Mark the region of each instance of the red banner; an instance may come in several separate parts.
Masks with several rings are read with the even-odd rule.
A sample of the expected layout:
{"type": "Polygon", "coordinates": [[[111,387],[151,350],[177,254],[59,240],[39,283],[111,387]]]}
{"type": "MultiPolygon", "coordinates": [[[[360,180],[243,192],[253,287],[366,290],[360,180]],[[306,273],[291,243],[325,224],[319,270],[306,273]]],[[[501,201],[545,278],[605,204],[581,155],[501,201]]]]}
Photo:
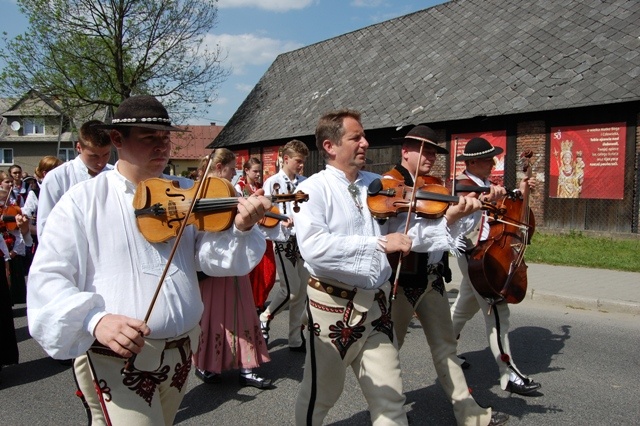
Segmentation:
{"type": "Polygon", "coordinates": [[[625,160],[626,126],[624,122],[613,123],[576,126],[567,126],[551,128],[550,147],[550,164],[549,197],[560,198],[624,199],[624,166],[625,160]]]}
{"type": "Polygon", "coordinates": [[[269,147],[264,147],[262,150],[263,183],[267,180],[267,178],[277,173],[278,169],[278,155],[280,147],[278,146],[271,146],[269,147]]]}
{"type": "Polygon", "coordinates": [[[465,165],[463,161],[456,162],[454,157],[463,154],[466,143],[474,137],[481,137],[485,139],[494,146],[503,148],[504,152],[495,157],[496,164],[489,179],[494,184],[504,186],[504,164],[506,152],[506,130],[498,130],[500,131],[480,132],[457,134],[451,134],[451,149],[450,168],[451,172],[450,179],[454,178],[465,170],[465,165]],[[457,152],[452,152],[457,149],[457,152]]]}
{"type": "Polygon", "coordinates": [[[236,157],[236,170],[243,171],[243,166],[246,161],[248,161],[249,157],[249,150],[245,149],[246,150],[241,150],[233,151],[236,157]]]}

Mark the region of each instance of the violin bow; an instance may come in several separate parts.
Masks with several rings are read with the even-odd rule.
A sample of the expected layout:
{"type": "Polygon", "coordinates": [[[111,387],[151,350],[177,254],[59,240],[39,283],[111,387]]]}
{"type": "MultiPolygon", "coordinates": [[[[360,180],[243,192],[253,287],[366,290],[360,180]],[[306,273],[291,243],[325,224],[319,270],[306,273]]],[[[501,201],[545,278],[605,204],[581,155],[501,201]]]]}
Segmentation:
{"type": "Polygon", "coordinates": [[[453,164],[452,177],[451,190],[451,194],[452,196],[456,195],[456,188],[455,184],[456,180],[456,166],[457,162],[456,160],[458,148],[458,138],[457,136],[454,140],[453,157],[453,164]]]}
{"type": "MultiPolygon", "coordinates": [[[[408,209],[404,232],[405,236],[408,232],[409,228],[411,219],[411,215],[413,207],[416,201],[417,184],[419,165],[417,165],[415,171],[413,175],[413,183],[412,192],[408,209]]],[[[398,287],[401,268],[404,255],[400,251],[396,272],[392,289],[390,297],[389,310],[389,314],[391,311],[392,303],[397,297],[397,291],[398,287]]],[[[422,156],[424,145],[424,140],[421,140],[419,154],[418,158],[420,159],[422,156]]]]}
{"type": "MultiPolygon", "coordinates": [[[[210,153],[206,167],[201,178],[197,183],[196,193],[191,202],[188,210],[184,218],[180,223],[180,226],[176,235],[175,240],[170,253],[168,257],[154,294],[143,321],[146,325],[149,319],[154,307],[165,279],[172,262],[185,229],[187,225],[188,219],[191,215],[197,201],[201,196],[203,188],[203,182],[205,181],[211,167],[213,157],[210,153]]],[[[127,361],[124,366],[123,373],[129,373],[132,366],[135,361],[136,356],[135,352],[127,361]]]]}

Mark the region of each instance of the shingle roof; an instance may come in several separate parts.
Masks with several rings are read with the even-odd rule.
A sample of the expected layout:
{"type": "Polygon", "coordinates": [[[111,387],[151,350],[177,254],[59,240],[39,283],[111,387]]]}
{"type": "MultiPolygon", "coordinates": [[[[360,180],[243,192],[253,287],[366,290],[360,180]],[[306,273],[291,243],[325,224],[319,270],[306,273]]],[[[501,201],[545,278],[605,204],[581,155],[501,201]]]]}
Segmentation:
{"type": "Polygon", "coordinates": [[[278,56],[212,145],[222,146],[246,144],[312,135],[318,119],[327,110],[347,107],[363,112],[363,124],[366,129],[394,127],[400,124],[437,122],[471,118],[477,116],[494,116],[634,101],[640,98],[640,0],[455,0],[440,5],[371,26],[278,56]]]}

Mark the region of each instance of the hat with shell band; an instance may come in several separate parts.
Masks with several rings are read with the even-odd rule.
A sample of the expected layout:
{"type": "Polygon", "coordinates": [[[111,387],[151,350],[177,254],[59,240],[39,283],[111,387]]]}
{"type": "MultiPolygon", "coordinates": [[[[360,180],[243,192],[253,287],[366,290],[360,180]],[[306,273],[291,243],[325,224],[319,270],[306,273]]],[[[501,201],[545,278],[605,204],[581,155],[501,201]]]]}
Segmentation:
{"type": "Polygon", "coordinates": [[[446,154],[450,153],[445,147],[438,145],[438,141],[436,132],[426,125],[418,125],[413,128],[402,138],[393,138],[394,142],[405,143],[418,143],[422,142],[426,144],[426,146],[431,146],[436,149],[437,153],[446,154]]]}
{"type": "Polygon", "coordinates": [[[107,129],[112,129],[120,127],[137,127],[169,131],[183,131],[185,130],[171,125],[171,120],[165,107],[155,97],[148,95],[140,95],[127,98],[121,103],[115,112],[110,124],[98,125],[96,127],[107,129]]]}
{"type": "Polygon", "coordinates": [[[468,141],[465,146],[463,154],[457,156],[455,161],[465,161],[478,159],[491,158],[502,153],[503,148],[491,145],[486,139],[479,137],[475,137],[468,141]]]}

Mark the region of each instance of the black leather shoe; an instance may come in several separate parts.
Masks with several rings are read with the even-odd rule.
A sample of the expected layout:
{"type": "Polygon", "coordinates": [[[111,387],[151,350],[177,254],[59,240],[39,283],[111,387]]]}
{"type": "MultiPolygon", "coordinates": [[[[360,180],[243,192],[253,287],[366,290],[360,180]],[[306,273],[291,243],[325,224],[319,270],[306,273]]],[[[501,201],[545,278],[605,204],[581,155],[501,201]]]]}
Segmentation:
{"type": "Polygon", "coordinates": [[[492,414],[490,422],[488,426],[498,426],[506,424],[508,422],[509,416],[505,413],[497,412],[492,410],[492,414]]]}
{"type": "Polygon", "coordinates": [[[271,379],[262,378],[254,373],[251,373],[247,375],[241,374],[239,378],[239,382],[241,386],[251,386],[260,389],[267,389],[271,388],[272,383],[271,379]]]}
{"type": "Polygon", "coordinates": [[[212,372],[195,368],[195,375],[205,383],[210,384],[220,383],[221,379],[220,375],[212,372]]]}
{"type": "Polygon", "coordinates": [[[541,384],[534,381],[530,379],[526,379],[525,383],[520,384],[514,383],[516,382],[509,381],[506,388],[506,391],[517,394],[522,395],[528,395],[532,393],[541,388],[541,384]]]}

